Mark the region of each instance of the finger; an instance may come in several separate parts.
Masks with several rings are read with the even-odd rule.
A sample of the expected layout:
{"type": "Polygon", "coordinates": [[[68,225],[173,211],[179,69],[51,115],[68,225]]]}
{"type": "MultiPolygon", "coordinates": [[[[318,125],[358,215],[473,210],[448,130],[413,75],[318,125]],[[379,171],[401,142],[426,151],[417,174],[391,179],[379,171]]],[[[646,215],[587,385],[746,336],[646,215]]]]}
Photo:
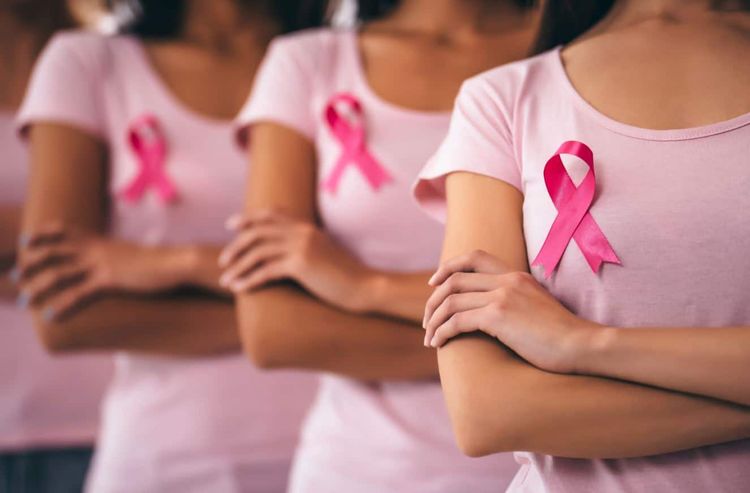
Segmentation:
{"type": "Polygon", "coordinates": [[[425,326],[425,333],[424,344],[428,345],[435,333],[437,329],[454,315],[458,313],[484,307],[488,302],[489,292],[474,292],[470,293],[454,294],[447,296],[442,304],[435,310],[425,326]]]}
{"type": "Polygon", "coordinates": [[[51,244],[33,247],[29,247],[20,257],[17,265],[18,273],[16,274],[20,282],[27,278],[29,278],[41,271],[44,267],[54,263],[71,259],[75,256],[77,250],[69,244],[51,244]]]}
{"type": "Polygon", "coordinates": [[[289,278],[289,271],[287,263],[282,260],[277,260],[265,264],[254,271],[248,276],[232,284],[231,288],[234,293],[239,293],[251,291],[271,282],[278,281],[289,278]]]}
{"type": "Polygon", "coordinates": [[[20,232],[18,239],[18,245],[21,249],[45,243],[51,241],[55,241],[63,238],[66,233],[66,228],[61,222],[53,222],[41,226],[31,231],[20,232]]]}
{"type": "Polygon", "coordinates": [[[18,303],[19,307],[24,308],[30,305],[35,305],[42,302],[61,290],[85,279],[86,269],[81,266],[76,264],[70,265],[61,265],[50,268],[43,271],[29,282],[24,284],[18,298],[18,303]]]}
{"type": "Polygon", "coordinates": [[[499,282],[498,275],[488,274],[458,272],[453,274],[444,282],[435,289],[429,298],[425,306],[425,312],[423,320],[423,328],[432,316],[434,312],[443,302],[449,295],[466,292],[479,292],[490,291],[496,288],[499,282]]]}
{"type": "Polygon", "coordinates": [[[442,347],[446,342],[460,334],[474,332],[478,330],[483,325],[482,322],[485,317],[485,312],[484,308],[481,308],[472,310],[461,312],[454,315],[436,329],[435,333],[430,340],[430,347],[437,348],[442,347]]]}
{"type": "Polygon", "coordinates": [[[48,322],[61,320],[72,313],[99,294],[100,288],[99,284],[92,279],[89,279],[79,284],[70,287],[62,292],[51,301],[44,309],[42,313],[44,320],[48,322]]]}
{"type": "Polygon", "coordinates": [[[458,256],[442,263],[438,269],[428,282],[428,284],[435,286],[442,283],[453,274],[457,272],[473,272],[491,274],[502,274],[508,271],[499,259],[488,253],[481,250],[477,250],[470,253],[458,256]]]}
{"type": "Polygon", "coordinates": [[[260,243],[265,241],[278,240],[284,238],[287,234],[286,228],[275,225],[268,225],[255,227],[245,230],[238,234],[234,240],[222,250],[218,260],[219,266],[225,269],[229,267],[241,257],[250,249],[260,243]]]}
{"type": "Polygon", "coordinates": [[[288,250],[287,245],[281,242],[275,242],[271,243],[266,243],[249,250],[241,257],[220,277],[219,281],[220,285],[226,287],[231,285],[250,273],[264,263],[269,262],[285,255],[288,250]]]}
{"type": "Polygon", "coordinates": [[[280,211],[269,209],[266,209],[245,214],[234,214],[226,221],[225,225],[227,229],[235,231],[242,230],[257,225],[278,222],[284,222],[290,220],[289,216],[280,211]]]}

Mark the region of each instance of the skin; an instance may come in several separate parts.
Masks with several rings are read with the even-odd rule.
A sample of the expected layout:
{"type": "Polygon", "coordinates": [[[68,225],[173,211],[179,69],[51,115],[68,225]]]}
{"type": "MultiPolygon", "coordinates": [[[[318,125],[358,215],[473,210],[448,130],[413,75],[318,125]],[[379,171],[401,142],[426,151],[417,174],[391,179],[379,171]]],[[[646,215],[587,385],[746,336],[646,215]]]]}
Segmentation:
{"type": "MultiPolygon", "coordinates": [[[[525,450],[567,457],[600,458],[643,456],[676,451],[750,437],[750,387],[745,379],[726,377],[750,373],[750,332],[747,327],[706,328],[687,327],[631,329],[601,326],[570,313],[529,275],[524,242],[521,193],[506,183],[461,171],[447,178],[448,222],[444,252],[445,262],[430,281],[436,288],[425,308],[425,344],[437,346],[441,380],[460,446],[470,455],[484,455],[505,450],[525,450]]],[[[750,61],[738,55],[750,50],[750,20],[746,13],[711,13],[706,2],[687,2],[622,0],[601,24],[562,51],[569,78],[587,101],[612,118],[645,128],[692,127],[729,119],[750,111],[750,61]],[[686,106],[680,103],[700,96],[701,103],[686,106]],[[689,70],[700,62],[704,70],[689,70]]]]}
{"type": "MultiPolygon", "coordinates": [[[[244,216],[229,222],[238,233],[235,241],[225,249],[221,262],[225,272],[221,282],[237,293],[238,318],[245,350],[257,365],[274,368],[315,368],[357,378],[395,380],[434,377],[437,371],[434,352],[420,348],[419,320],[430,289],[426,283],[429,272],[398,274],[365,266],[336,244],[318,224],[316,158],[313,142],[289,128],[263,121],[252,127],[251,170],[244,216]]],[[[359,48],[370,87],[382,98],[394,104],[419,111],[449,111],[462,80],[485,69],[522,57],[530,43],[534,16],[517,11],[507,3],[455,0],[405,0],[388,18],[366,25],[359,37],[359,48]]]]}
{"type": "MultiPolygon", "coordinates": [[[[19,303],[30,306],[40,337],[50,351],[126,350],[182,356],[214,355],[240,349],[232,303],[228,293],[218,285],[218,245],[185,244],[166,247],[148,247],[122,241],[105,235],[106,211],[109,198],[104,184],[108,147],[94,136],[67,125],[39,122],[30,127],[31,183],[23,222],[24,244],[17,270],[21,288],[19,303]]],[[[273,24],[259,12],[245,16],[233,0],[211,2],[189,1],[182,35],[173,41],[144,43],[150,63],[174,96],[190,109],[206,117],[218,120],[231,119],[245,99],[255,72],[274,29],[273,24]]]]}
{"type": "MultiPolygon", "coordinates": [[[[40,45],[40,41],[46,37],[44,33],[38,31],[35,26],[25,24],[16,17],[12,7],[0,7],[0,58],[3,62],[3,70],[0,76],[0,108],[4,111],[15,112],[20,105],[30,73],[40,45]]],[[[4,198],[0,196],[0,299],[11,300],[17,296],[17,290],[11,278],[11,269],[15,261],[21,218],[21,204],[7,202],[4,198]]]]}

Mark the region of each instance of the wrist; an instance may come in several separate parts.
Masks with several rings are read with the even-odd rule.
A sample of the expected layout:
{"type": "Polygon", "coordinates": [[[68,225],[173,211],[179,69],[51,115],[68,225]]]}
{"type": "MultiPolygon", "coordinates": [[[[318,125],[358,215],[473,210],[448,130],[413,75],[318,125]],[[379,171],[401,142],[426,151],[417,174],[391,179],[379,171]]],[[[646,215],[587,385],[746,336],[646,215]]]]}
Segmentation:
{"type": "Polygon", "coordinates": [[[192,277],[198,264],[199,252],[197,247],[190,245],[188,246],[174,246],[162,247],[155,249],[153,258],[152,256],[154,272],[161,272],[161,278],[168,284],[178,287],[184,285],[192,284],[192,277]]]}
{"type": "Polygon", "coordinates": [[[572,344],[573,349],[572,351],[573,357],[572,361],[574,373],[583,374],[599,374],[602,362],[606,360],[611,349],[619,335],[620,329],[612,327],[595,324],[591,324],[581,328],[574,337],[572,344]]]}
{"type": "Polygon", "coordinates": [[[351,308],[353,312],[362,314],[375,312],[381,305],[384,294],[388,288],[388,278],[380,272],[368,269],[366,273],[357,282],[353,291],[351,308]]]}

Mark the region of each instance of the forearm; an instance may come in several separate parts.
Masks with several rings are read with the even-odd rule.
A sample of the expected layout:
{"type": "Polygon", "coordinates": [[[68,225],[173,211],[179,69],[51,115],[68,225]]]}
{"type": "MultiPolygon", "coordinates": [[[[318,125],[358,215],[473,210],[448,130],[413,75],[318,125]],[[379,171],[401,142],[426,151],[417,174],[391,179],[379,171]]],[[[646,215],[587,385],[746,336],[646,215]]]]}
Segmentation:
{"type": "Polygon", "coordinates": [[[0,301],[14,301],[17,295],[17,290],[15,284],[11,281],[6,272],[3,271],[0,275],[0,301]]]}
{"type": "Polygon", "coordinates": [[[2,270],[3,263],[7,263],[7,259],[11,258],[15,255],[18,239],[21,215],[21,210],[20,206],[0,204],[0,270],[2,270]]]}
{"type": "Polygon", "coordinates": [[[615,458],[644,456],[671,452],[750,437],[750,409],[713,400],[600,377],[555,374],[542,371],[516,358],[495,342],[472,336],[453,341],[438,352],[442,384],[459,442],[464,450],[471,455],[484,455],[504,451],[523,450],[574,458],[615,458]]]}
{"type": "Polygon", "coordinates": [[[222,247],[209,245],[184,246],[181,249],[186,259],[185,264],[185,276],[186,284],[208,290],[222,296],[230,297],[232,293],[218,283],[221,275],[221,270],[218,264],[218,259],[222,247]]]}
{"type": "Polygon", "coordinates": [[[427,272],[409,273],[397,273],[381,271],[377,271],[365,282],[366,286],[361,295],[363,308],[362,312],[395,317],[417,323],[421,323],[423,318],[425,301],[429,298],[432,289],[427,283],[431,274],[427,272]]]}
{"type": "Polygon", "coordinates": [[[238,351],[240,347],[233,307],[231,302],[204,296],[184,296],[155,297],[110,296],[96,301],[59,322],[48,322],[44,316],[44,307],[34,311],[35,325],[46,347],[53,352],[105,351],[120,350],[188,357],[209,356],[238,351]]]}
{"type": "Polygon", "coordinates": [[[421,346],[422,331],[414,324],[372,316],[362,316],[344,312],[318,301],[296,288],[289,286],[276,286],[238,296],[237,304],[241,338],[248,354],[259,366],[269,368],[297,368],[331,372],[362,380],[398,380],[434,378],[438,375],[435,353],[421,346]]]}
{"type": "Polygon", "coordinates": [[[605,328],[587,335],[578,346],[575,359],[578,373],[606,376],[715,398],[750,406],[750,379],[745,377],[750,374],[750,327],[727,327],[723,328],[661,328],[625,329],[605,328]]]}

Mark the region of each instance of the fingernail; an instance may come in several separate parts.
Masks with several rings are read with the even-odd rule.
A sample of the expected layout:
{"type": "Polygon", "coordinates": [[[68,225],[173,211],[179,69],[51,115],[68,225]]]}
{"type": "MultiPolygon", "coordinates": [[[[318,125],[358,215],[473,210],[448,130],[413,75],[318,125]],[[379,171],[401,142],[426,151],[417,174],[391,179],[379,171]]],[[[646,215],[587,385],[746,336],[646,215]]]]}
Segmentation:
{"type": "Polygon", "coordinates": [[[30,296],[25,292],[21,292],[18,296],[16,302],[17,307],[23,309],[27,308],[29,304],[30,298],[30,296]]]}
{"type": "Polygon", "coordinates": [[[430,343],[430,346],[434,348],[437,348],[437,342],[436,338],[433,338],[430,343]]]}
{"type": "Polygon", "coordinates": [[[437,274],[433,274],[428,281],[428,285],[432,286],[433,285],[434,285],[436,277],[437,274]]]}
{"type": "Polygon", "coordinates": [[[55,311],[53,308],[49,307],[43,311],[42,317],[45,322],[50,322],[54,319],[55,315],[55,311]]]}
{"type": "Polygon", "coordinates": [[[10,281],[16,284],[20,281],[21,273],[20,269],[17,267],[13,267],[8,274],[8,279],[9,277],[10,281]]]}
{"type": "Polygon", "coordinates": [[[27,233],[20,233],[18,239],[18,247],[20,248],[24,248],[28,246],[30,242],[31,236],[27,233]]]}
{"type": "Polygon", "coordinates": [[[241,220],[241,216],[237,214],[234,214],[227,219],[225,223],[225,227],[228,229],[232,230],[236,228],[239,224],[241,220]]]}

